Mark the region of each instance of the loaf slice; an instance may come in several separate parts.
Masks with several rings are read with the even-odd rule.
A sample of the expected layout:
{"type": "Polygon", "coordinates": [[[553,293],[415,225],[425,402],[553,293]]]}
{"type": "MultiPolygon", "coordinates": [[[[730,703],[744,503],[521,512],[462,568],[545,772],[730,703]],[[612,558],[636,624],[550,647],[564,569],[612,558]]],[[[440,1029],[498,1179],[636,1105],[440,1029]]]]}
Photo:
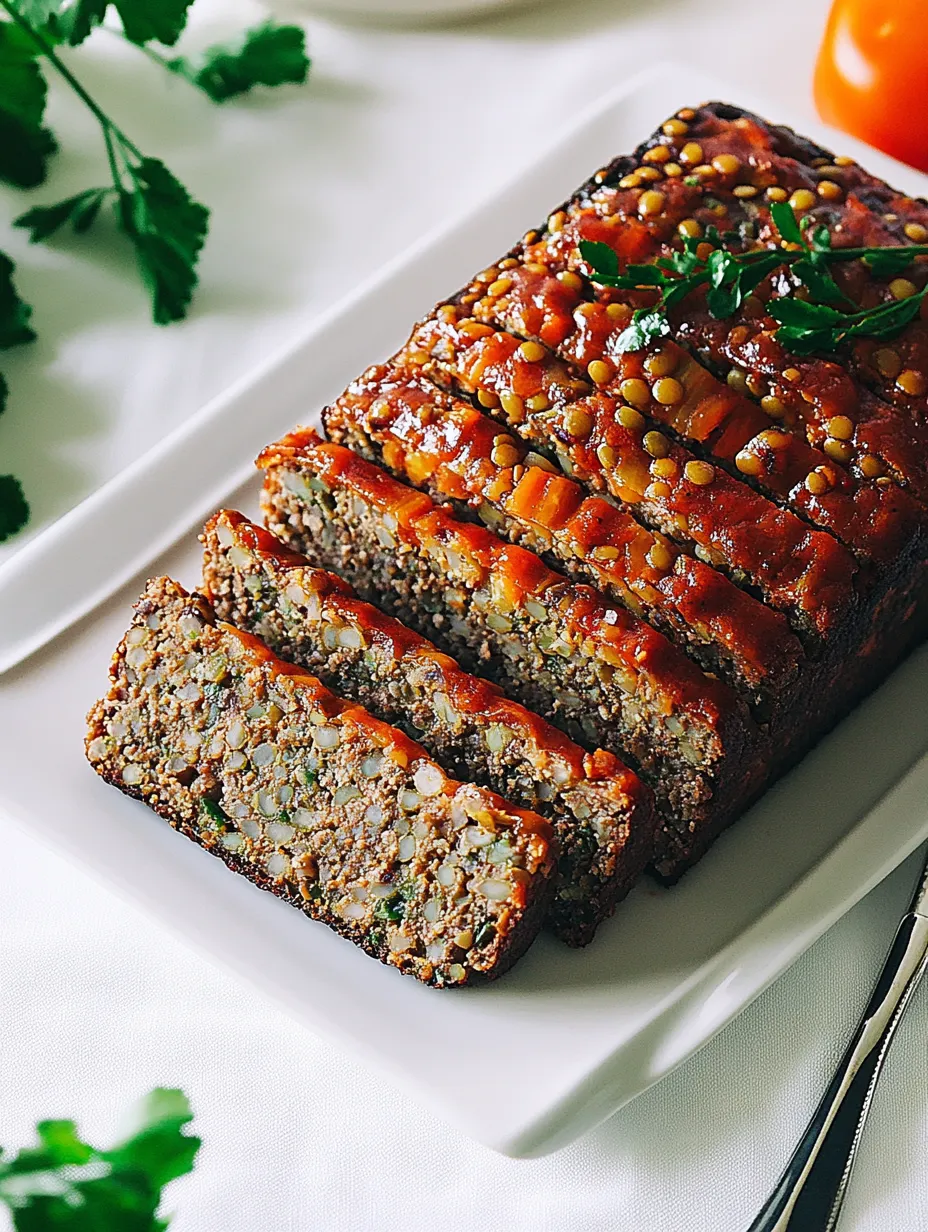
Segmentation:
{"type": "Polygon", "coordinates": [[[275,657],[257,638],[216,620],[208,601],[163,577],[149,582],[111,665],[109,693],[90,710],[86,750],[93,768],[106,780],[146,804],[233,869],[339,932],[374,957],[434,986],[456,985],[501,974],[525,951],[538,931],[553,888],[555,851],[548,822],[533,813],[512,807],[490,791],[449,779],[423,748],[397,730],[328,691],[314,676],[275,657]]]}
{"type": "MultiPolygon", "coordinates": [[[[473,321],[458,331],[451,322],[435,322],[436,334],[418,329],[397,364],[468,397],[476,389],[483,393],[488,412],[590,491],[608,493],[637,519],[764,598],[769,605],[785,612],[800,633],[829,627],[835,584],[855,575],[857,567],[850,553],[835,539],[704,458],[648,422],[638,409],[586,384],[586,394],[565,396],[565,390],[582,388],[587,371],[556,361],[546,347],[473,321]],[[532,365],[550,389],[522,400],[524,413],[513,421],[501,405],[500,395],[530,377],[532,365]],[[430,356],[424,371],[419,358],[429,342],[430,356]]],[[[675,396],[682,387],[669,375],[656,387],[664,396],[675,396]]],[[[611,363],[587,365],[603,382],[614,370],[611,363]]]]}
{"type": "Polygon", "coordinates": [[[269,533],[231,510],[217,512],[204,529],[204,592],[219,617],[259,636],[277,655],[308,668],[325,683],[419,740],[451,775],[479,783],[551,820],[559,850],[557,888],[547,917],[555,932],[570,945],[584,945],[633,885],[653,855],[655,822],[650,790],[617,757],[601,749],[589,754],[542,718],[507,698],[496,685],[467,673],[423,637],[354,595],[346,582],[331,573],[315,568],[269,533]]]}
{"type": "Polygon", "coordinates": [[[462,521],[424,494],[403,485],[349,449],[320,439],[311,429],[301,429],[263,452],[258,462],[265,474],[263,505],[269,530],[321,567],[337,570],[368,600],[379,604],[471,669],[500,682],[508,694],[554,722],[588,747],[602,747],[631,762],[655,792],[661,823],[655,860],[660,875],[673,880],[691,863],[761,788],[765,767],[757,755],[758,734],[744,706],[726,686],[702,672],[664,636],[591,587],[571,582],[524,548],[504,542],[483,527],[462,521]]]}

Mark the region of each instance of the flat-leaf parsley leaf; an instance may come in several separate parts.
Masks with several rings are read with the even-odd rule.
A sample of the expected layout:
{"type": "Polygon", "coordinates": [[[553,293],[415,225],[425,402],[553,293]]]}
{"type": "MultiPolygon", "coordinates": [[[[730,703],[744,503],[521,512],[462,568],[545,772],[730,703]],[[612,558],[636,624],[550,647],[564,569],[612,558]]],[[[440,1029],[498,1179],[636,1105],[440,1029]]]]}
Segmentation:
{"type": "Polygon", "coordinates": [[[305,33],[300,27],[282,26],[269,21],[245,32],[242,38],[233,43],[220,44],[209,47],[198,63],[181,56],[165,62],[167,66],[203,91],[214,101],[220,103],[245,93],[257,86],[275,87],[285,84],[301,84],[306,81],[310,65],[306,52],[305,33]]]}
{"type": "Polygon", "coordinates": [[[122,1232],[164,1232],[169,1222],[158,1214],[163,1186],[192,1170],[201,1139],[184,1131],[193,1117],[187,1100],[181,1091],[160,1089],[151,1093],[141,1106],[135,1131],[111,1150],[99,1150],[81,1138],[73,1121],[48,1120],[37,1125],[37,1144],[0,1163],[0,1200],[10,1208],[16,1232],[41,1232],[53,1228],[69,1229],[73,1232],[101,1232],[102,1228],[122,1232]]]}
{"type": "Polygon", "coordinates": [[[62,6],[58,20],[71,45],[75,46],[84,41],[96,26],[103,22],[110,6],[116,9],[126,36],[131,42],[138,44],[155,41],[167,46],[174,46],[186,26],[188,12],[193,0],[75,0],[72,4],[62,6]]]}
{"type": "Polygon", "coordinates": [[[28,188],[42,183],[45,178],[47,161],[56,148],[54,137],[42,123],[46,104],[47,86],[37,59],[38,47],[24,30],[12,23],[2,22],[0,26],[0,178],[17,187],[28,188]]]}
{"type": "MultiPolygon", "coordinates": [[[[19,481],[12,474],[0,475],[0,542],[3,542],[18,532],[28,522],[30,510],[19,481]]],[[[5,392],[5,384],[0,377],[0,410],[5,392]]]]}

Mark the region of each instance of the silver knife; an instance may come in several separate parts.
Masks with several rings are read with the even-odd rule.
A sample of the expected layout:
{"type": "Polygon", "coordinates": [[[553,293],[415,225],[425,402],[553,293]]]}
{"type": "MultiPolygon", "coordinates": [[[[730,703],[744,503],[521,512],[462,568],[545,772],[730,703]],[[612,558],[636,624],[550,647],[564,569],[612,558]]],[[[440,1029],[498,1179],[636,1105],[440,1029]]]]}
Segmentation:
{"type": "Polygon", "coordinates": [[[900,923],[891,948],[868,1005],[855,1034],[829,1086],[771,1196],[749,1228],[749,1232],[834,1232],[874,1091],[893,1036],[928,963],[928,865],[927,861],[911,904],[900,923]]]}

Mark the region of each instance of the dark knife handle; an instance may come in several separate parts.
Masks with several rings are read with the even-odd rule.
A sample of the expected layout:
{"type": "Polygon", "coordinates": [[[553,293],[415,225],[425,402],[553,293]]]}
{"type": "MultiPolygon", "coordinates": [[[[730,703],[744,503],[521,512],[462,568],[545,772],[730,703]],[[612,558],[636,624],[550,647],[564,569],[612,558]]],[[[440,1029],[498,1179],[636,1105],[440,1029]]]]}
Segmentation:
{"type": "Polygon", "coordinates": [[[895,1030],[928,963],[928,917],[911,912],[902,919],[877,984],[857,1030],[829,1086],[774,1191],[751,1226],[748,1232],[831,1232],[835,1228],[873,1092],[895,1030]]]}

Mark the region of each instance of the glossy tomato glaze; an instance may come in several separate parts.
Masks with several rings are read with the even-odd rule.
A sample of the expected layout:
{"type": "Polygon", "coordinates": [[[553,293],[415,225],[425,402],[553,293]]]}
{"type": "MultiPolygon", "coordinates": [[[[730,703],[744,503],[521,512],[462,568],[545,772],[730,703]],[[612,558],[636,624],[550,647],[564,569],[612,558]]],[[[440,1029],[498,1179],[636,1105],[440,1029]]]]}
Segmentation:
{"type": "Polygon", "coordinates": [[[395,520],[395,535],[414,552],[437,548],[454,551],[468,568],[473,589],[499,588],[513,608],[523,608],[530,600],[545,604],[547,592],[555,593],[558,615],[569,641],[586,644],[596,657],[644,682],[665,716],[682,716],[719,734],[729,726],[742,724],[741,709],[731,691],[722,683],[704,674],[687,656],[658,631],[623,608],[611,605],[595,588],[579,583],[571,583],[549,568],[533,552],[502,540],[480,525],[462,522],[424,494],[406,487],[346,447],[319,439],[312,429],[298,429],[264,451],[258,459],[258,467],[300,473],[303,469],[323,480],[332,490],[341,489],[356,495],[374,510],[395,520]]]}
{"type": "MultiPolygon", "coordinates": [[[[642,352],[618,354],[614,342],[631,321],[630,307],[591,302],[550,274],[517,265],[491,281],[507,284],[492,294],[485,275],[470,285],[459,303],[445,304],[415,329],[397,362],[420,370],[437,383],[473,396],[527,439],[550,446],[569,473],[606,485],[613,494],[633,503],[646,497],[674,500],[691,454],[674,449],[654,429],[669,428],[674,436],[708,449],[701,450],[802,515],[807,522],[832,533],[864,563],[892,564],[925,520],[918,504],[897,486],[862,482],[801,439],[774,426],[761,408],[727,387],[669,339],[642,352]],[[661,403],[654,396],[655,385],[672,375],[674,401],[661,403]],[[562,340],[555,351],[540,340],[546,322],[562,340]]],[[[781,518],[770,520],[770,506],[741,482],[733,486],[742,497],[735,514],[708,518],[701,543],[710,550],[726,521],[747,539],[722,559],[761,579],[777,563],[766,559],[769,548],[782,557],[761,524],[772,534],[781,518]]],[[[796,520],[784,513],[787,542],[797,539],[796,520]]],[[[720,488],[714,481],[705,488],[710,505],[720,488]]],[[[735,490],[725,476],[726,491],[735,490]]]]}
{"type": "Polygon", "coordinates": [[[206,524],[205,537],[221,525],[231,531],[233,542],[247,551],[259,565],[268,565],[275,571],[286,572],[299,570],[299,589],[316,596],[324,611],[340,622],[359,628],[372,643],[386,649],[396,661],[414,658],[428,661],[437,671],[454,708],[491,724],[499,723],[519,734],[525,742],[524,754],[541,766],[552,758],[570,772],[570,783],[593,782],[634,797],[645,790],[638,777],[613,754],[602,749],[588,753],[545,720],[506,697],[498,686],[462,670],[454,659],[438,650],[433,644],[376,607],[358,598],[346,581],[327,571],[312,568],[306,558],[288,549],[276,537],[233,510],[221,510],[206,524]]]}
{"type": "MultiPolygon", "coordinates": [[[[387,468],[440,498],[465,502],[484,512],[487,504],[504,516],[488,519],[497,527],[549,551],[635,611],[645,611],[687,639],[690,651],[699,655],[704,646],[749,686],[779,686],[794,675],[803,651],[782,614],[768,608],[711,567],[678,551],[672,543],[644,528],[631,515],[600,498],[587,496],[582,487],[549,465],[529,465],[525,448],[486,416],[419,377],[383,367],[368,370],[323,416],[328,436],[345,442],[372,441],[387,468]]],[[[834,592],[823,594],[822,628],[855,598],[850,577],[837,603],[834,592]]]]}
{"type": "MultiPolygon", "coordinates": [[[[327,719],[360,731],[389,757],[403,768],[411,768],[421,761],[437,765],[424,748],[396,728],[376,718],[362,707],[338,697],[325,688],[318,679],[296,665],[284,661],[275,656],[259,638],[224,622],[218,622],[216,627],[239,642],[243,655],[254,664],[259,664],[271,678],[288,677],[311,706],[323,712],[327,719]]],[[[532,811],[518,808],[485,788],[474,788],[501,821],[521,833],[535,835],[546,843],[552,842],[553,833],[549,822],[532,811]]],[[[453,796],[462,784],[443,775],[442,795],[453,796]]]]}
{"type": "MultiPolygon", "coordinates": [[[[880,246],[928,243],[928,202],[901,193],[848,158],[835,158],[829,151],[747,113],[725,117],[709,106],[699,109],[689,130],[693,137],[706,143],[710,152],[721,143],[730,142],[733,153],[749,158],[763,150],[790,187],[810,187],[820,198],[823,180],[828,186],[816,216],[833,202],[835,218],[823,218],[831,227],[835,247],[880,246]],[[793,164],[808,168],[807,180],[800,183],[800,172],[793,164]],[[829,187],[836,184],[844,198],[829,187]]],[[[923,424],[928,416],[928,378],[920,393],[902,387],[896,379],[904,372],[928,376],[928,308],[923,308],[920,317],[889,343],[872,339],[855,340],[852,351],[856,374],[882,397],[896,404],[917,422],[923,424]]],[[[839,283],[854,302],[867,306],[891,299],[886,280],[875,280],[860,262],[838,268],[839,283]]],[[[918,287],[924,286],[928,272],[921,262],[905,273],[918,287]]]]}
{"type": "MultiPolygon", "coordinates": [[[[577,274],[584,297],[634,307],[648,296],[590,286],[576,245],[583,239],[609,243],[623,261],[649,262],[681,248],[680,227],[699,237],[710,224],[723,232],[750,228],[737,243],[751,247],[777,245],[780,239],[768,212],[772,199],[789,199],[799,215],[829,227],[834,243],[899,243],[877,216],[835,180],[824,179],[814,170],[752,143],[757,125],[738,128],[735,121],[724,132],[688,142],[689,133],[652,138],[635,159],[623,159],[604,171],[551,220],[543,234],[530,233],[518,261],[552,274],[577,274]],[[687,147],[716,162],[688,164],[682,156],[687,147]],[[683,162],[646,161],[658,148],[683,162]]],[[[833,461],[878,484],[894,477],[922,500],[928,498],[928,425],[918,397],[907,394],[902,387],[921,389],[922,370],[902,370],[894,345],[864,348],[898,373],[891,405],[866,385],[857,350],[845,358],[846,367],[817,357],[796,357],[774,339],[779,325],[764,311],[764,302],[776,289],[789,289],[774,274],[728,319],[717,321],[706,309],[704,292],[697,291],[671,311],[674,335],[723,368],[733,367],[740,386],[759,398],[779,427],[804,437],[833,461]],[[840,436],[830,434],[835,419],[841,423],[840,436]]],[[[860,303],[890,300],[890,280],[872,278],[860,261],[833,266],[833,272],[860,303]]],[[[909,326],[903,338],[916,348],[924,332],[923,322],[909,326]]],[[[925,277],[921,263],[913,267],[912,276],[920,285],[925,277]]],[[[841,179],[847,168],[835,166],[833,173],[841,179]]],[[[910,215],[924,207],[912,201],[910,215]]]]}
{"type": "MultiPolygon", "coordinates": [[[[507,416],[519,435],[555,453],[567,473],[594,488],[605,490],[639,512],[648,524],[695,549],[698,555],[755,585],[773,607],[796,613],[823,633],[846,614],[848,601],[853,603],[856,567],[851,555],[829,535],[821,532],[718,467],[712,466],[649,425],[640,412],[603,392],[565,399],[563,392],[577,375],[541,345],[523,344],[514,336],[470,320],[458,327],[454,305],[415,332],[400,362],[460,391],[490,393],[499,406],[499,396],[530,385],[527,368],[535,368],[542,393],[521,398],[521,414],[507,416]]],[[[665,376],[657,391],[682,396],[680,380],[665,376]]],[[[613,366],[593,360],[590,369],[606,383],[613,366]]]]}
{"type": "Polygon", "coordinates": [[[895,485],[858,477],[721,381],[669,338],[640,351],[616,352],[616,340],[630,322],[632,309],[625,304],[593,302],[583,298],[583,286],[566,285],[552,270],[532,263],[511,265],[499,279],[474,281],[456,304],[442,305],[435,317],[419,326],[406,353],[436,367],[466,348],[465,381],[496,391],[511,377],[525,400],[540,393],[554,406],[578,399],[577,376],[594,366],[599,391],[614,403],[599,401],[600,417],[622,418],[630,407],[645,418],[642,429],[665,428],[798,513],[814,526],[833,533],[861,559],[879,564],[892,563],[917,531],[925,532],[926,516],[914,498],[895,485]],[[519,348],[519,339],[554,339],[555,353],[568,363],[551,367],[544,360],[529,366],[519,348]],[[499,327],[493,340],[470,334],[483,323],[499,327]],[[659,383],[671,376],[673,400],[667,400],[659,383]]]}

